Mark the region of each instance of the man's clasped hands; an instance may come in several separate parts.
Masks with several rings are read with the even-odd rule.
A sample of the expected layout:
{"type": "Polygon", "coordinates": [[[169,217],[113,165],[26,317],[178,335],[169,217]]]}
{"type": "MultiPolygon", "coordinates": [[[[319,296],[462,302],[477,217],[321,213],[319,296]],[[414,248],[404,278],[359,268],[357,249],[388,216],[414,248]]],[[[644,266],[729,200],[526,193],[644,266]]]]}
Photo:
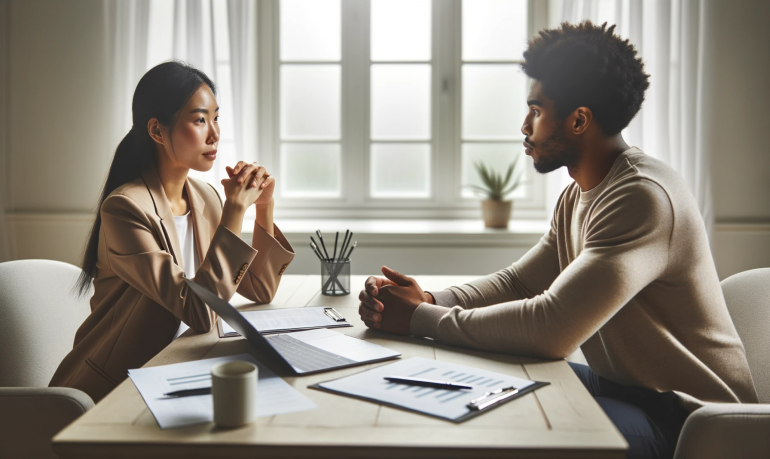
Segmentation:
{"type": "Polygon", "coordinates": [[[370,276],[365,283],[365,287],[359,294],[360,303],[359,314],[367,327],[392,333],[405,335],[410,333],[410,327],[412,316],[419,305],[423,303],[434,304],[434,297],[428,292],[423,291],[414,279],[383,266],[382,272],[386,278],[370,276]]]}

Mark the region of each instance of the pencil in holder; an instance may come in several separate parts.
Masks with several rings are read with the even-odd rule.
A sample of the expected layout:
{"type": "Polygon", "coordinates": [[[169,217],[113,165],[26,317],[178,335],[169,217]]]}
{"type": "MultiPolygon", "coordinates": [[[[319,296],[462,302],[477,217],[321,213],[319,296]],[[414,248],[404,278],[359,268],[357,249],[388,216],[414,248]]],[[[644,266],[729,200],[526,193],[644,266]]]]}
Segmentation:
{"type": "Polygon", "coordinates": [[[350,264],[350,259],[341,260],[339,259],[334,259],[330,261],[321,260],[321,266],[322,294],[329,296],[338,296],[350,294],[350,275],[351,271],[350,264]]]}

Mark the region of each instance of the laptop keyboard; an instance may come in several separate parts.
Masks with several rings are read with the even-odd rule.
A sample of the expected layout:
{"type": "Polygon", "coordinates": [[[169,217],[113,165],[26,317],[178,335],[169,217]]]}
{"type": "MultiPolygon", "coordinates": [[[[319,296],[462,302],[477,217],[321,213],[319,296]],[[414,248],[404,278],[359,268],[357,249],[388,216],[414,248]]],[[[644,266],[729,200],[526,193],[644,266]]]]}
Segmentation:
{"type": "Polygon", "coordinates": [[[273,347],[299,372],[307,372],[328,369],[358,363],[355,361],[323,350],[292,337],[286,334],[276,334],[278,335],[265,336],[273,347]]]}

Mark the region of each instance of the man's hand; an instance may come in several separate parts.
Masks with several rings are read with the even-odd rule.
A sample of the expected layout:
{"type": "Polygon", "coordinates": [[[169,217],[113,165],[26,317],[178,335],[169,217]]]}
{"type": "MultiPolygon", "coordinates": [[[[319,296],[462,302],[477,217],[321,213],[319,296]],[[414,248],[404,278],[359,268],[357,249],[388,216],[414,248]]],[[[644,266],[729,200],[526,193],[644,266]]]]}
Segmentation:
{"type": "Polygon", "coordinates": [[[387,279],[371,277],[366,281],[365,288],[359,296],[361,302],[359,313],[364,322],[368,327],[398,334],[409,334],[412,315],[418,306],[424,302],[433,303],[432,295],[423,291],[413,278],[404,275],[383,266],[382,271],[387,279]]]}
{"type": "MultiPolygon", "coordinates": [[[[359,310],[359,314],[366,325],[370,328],[380,328],[381,314],[384,308],[382,303],[374,298],[379,294],[379,289],[386,285],[395,285],[389,279],[371,276],[365,282],[365,288],[360,292],[359,297],[360,303],[359,310]]],[[[384,272],[385,267],[382,268],[384,272]]]]}

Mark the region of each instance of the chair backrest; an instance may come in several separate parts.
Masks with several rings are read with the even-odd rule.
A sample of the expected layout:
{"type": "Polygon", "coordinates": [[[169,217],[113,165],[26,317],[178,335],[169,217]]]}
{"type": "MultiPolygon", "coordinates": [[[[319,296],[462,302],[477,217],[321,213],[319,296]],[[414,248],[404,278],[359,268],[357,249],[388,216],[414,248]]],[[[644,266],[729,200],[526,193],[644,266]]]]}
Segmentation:
{"type": "Polygon", "coordinates": [[[738,273],[722,281],[721,284],[727,306],[738,333],[743,342],[750,369],[759,398],[760,403],[770,403],[770,346],[770,268],[761,268],[738,273]]]}
{"type": "Polygon", "coordinates": [[[38,387],[47,386],[60,362],[72,348],[76,331],[90,313],[89,295],[79,298],[72,291],[81,269],[66,263],[49,260],[18,260],[0,264],[0,387],[38,387]]]}

